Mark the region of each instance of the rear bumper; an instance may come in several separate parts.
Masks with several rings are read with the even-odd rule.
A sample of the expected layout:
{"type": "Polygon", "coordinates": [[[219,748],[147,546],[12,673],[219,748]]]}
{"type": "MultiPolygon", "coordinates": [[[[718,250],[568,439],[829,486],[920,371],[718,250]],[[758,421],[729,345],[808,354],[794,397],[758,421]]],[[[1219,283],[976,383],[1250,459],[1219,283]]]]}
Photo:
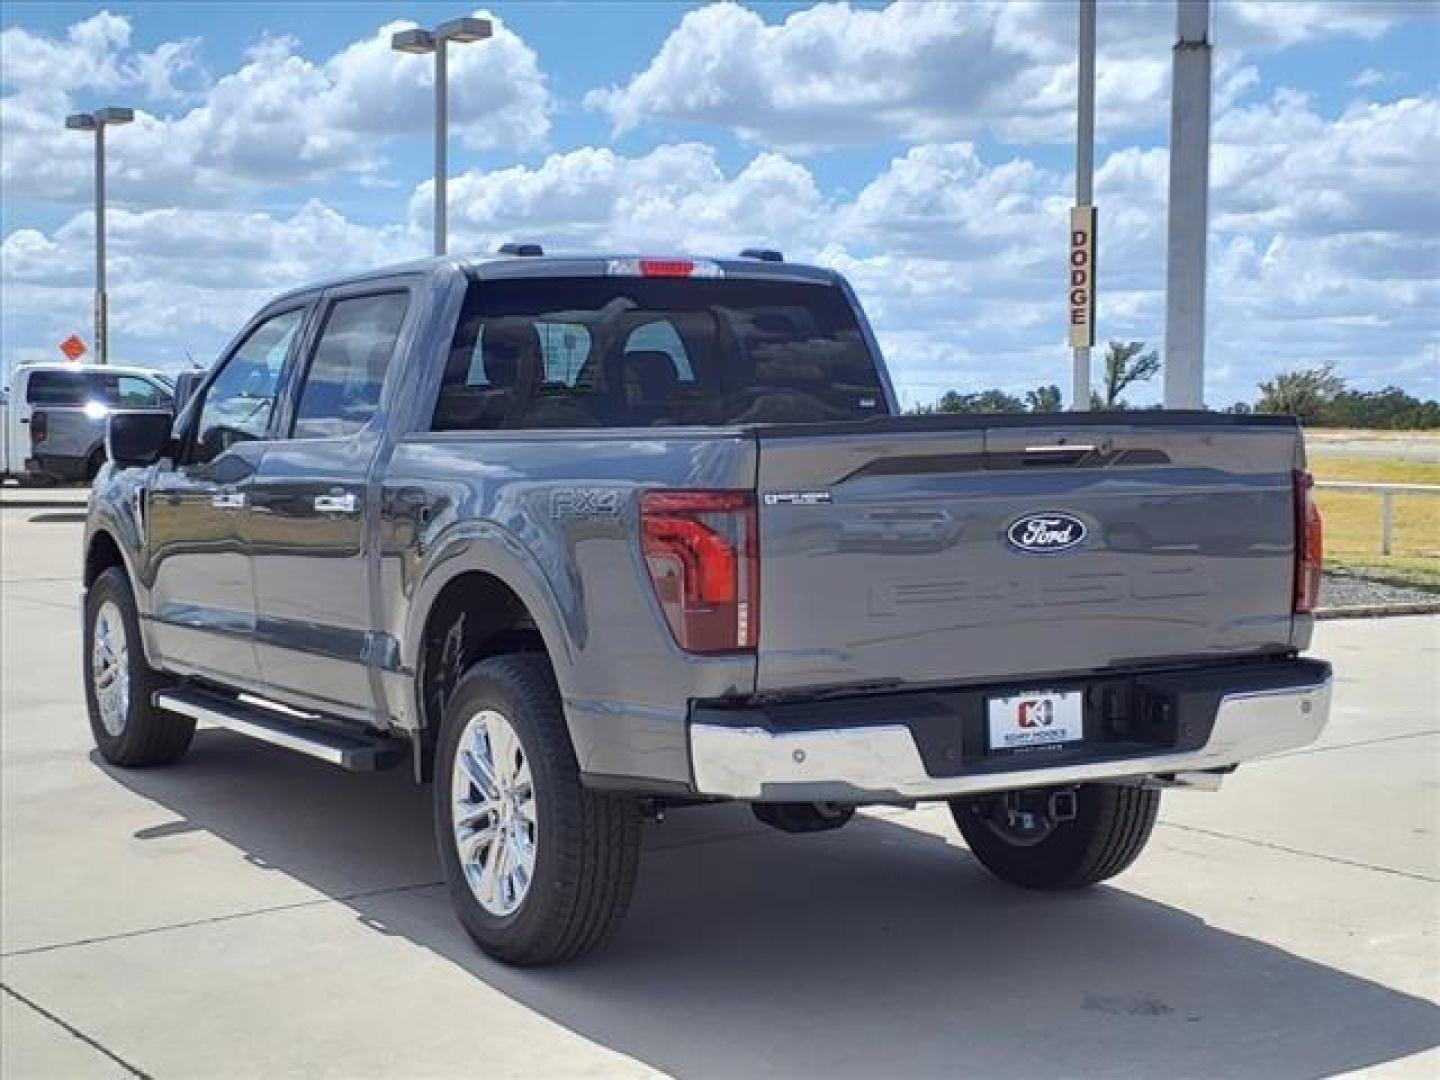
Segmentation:
{"type": "Polygon", "coordinates": [[[1050,754],[1035,753],[999,758],[977,750],[974,739],[956,733],[952,743],[937,742],[937,732],[974,726],[974,703],[985,691],[953,695],[887,695],[812,706],[782,705],[735,709],[696,707],[690,726],[690,748],[695,790],[704,795],[760,801],[869,801],[938,799],[1033,787],[1143,778],[1220,769],[1309,744],[1317,738],[1328,720],[1331,688],[1330,665],[1318,661],[1292,659],[1263,664],[1137,678],[1147,716],[1158,709],[1166,715],[1167,732],[1148,744],[1111,734],[1102,704],[1086,704],[1085,743],[1050,754]],[[823,724],[826,712],[842,722],[823,724]],[[953,713],[948,721],[936,709],[953,713]]]}

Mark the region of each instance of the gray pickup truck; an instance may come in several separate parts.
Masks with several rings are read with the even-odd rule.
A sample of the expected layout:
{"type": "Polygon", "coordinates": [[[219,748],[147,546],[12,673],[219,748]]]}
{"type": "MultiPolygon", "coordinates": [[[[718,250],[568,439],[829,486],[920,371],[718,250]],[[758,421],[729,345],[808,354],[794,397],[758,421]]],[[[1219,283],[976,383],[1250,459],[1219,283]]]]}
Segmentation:
{"type": "Polygon", "coordinates": [[[594,948],[624,915],[635,880],[642,823],[663,808],[717,800],[747,801],[760,821],[795,833],[840,827],[860,805],[946,800],[974,857],[1007,882],[1043,890],[1085,886],[1125,870],[1146,843],[1165,787],[1212,788],[1239,763],[1311,742],[1327,722],[1331,669],[1300,654],[1310,642],[1322,544],[1298,427],[1291,418],[1187,412],[902,417],[876,344],[851,290],[838,275],[761,252],[734,259],[546,256],[528,244],[493,258],[430,260],[288,293],[259,311],[198,386],[183,378],[177,417],[116,416],[85,530],[85,682],[91,725],[102,756],[118,767],[168,764],[185,754],[198,720],[361,771],[404,763],[432,787],[439,852],[459,917],[482,949],[513,964],[554,963],[594,948]]]}

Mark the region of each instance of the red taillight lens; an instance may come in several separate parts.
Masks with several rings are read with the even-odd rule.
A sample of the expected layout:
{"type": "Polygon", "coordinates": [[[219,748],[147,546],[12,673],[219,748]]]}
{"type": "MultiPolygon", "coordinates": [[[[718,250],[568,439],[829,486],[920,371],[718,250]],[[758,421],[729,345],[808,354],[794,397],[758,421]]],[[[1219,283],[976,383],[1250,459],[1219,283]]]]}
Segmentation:
{"type": "Polygon", "coordinates": [[[652,491],[643,496],[641,504],[642,551],[657,597],[676,642],[686,651],[712,653],[756,648],[758,638],[758,541],[756,511],[753,492],[720,490],[716,491],[652,491]]]}
{"type": "Polygon", "coordinates": [[[693,260],[683,259],[642,259],[639,263],[641,275],[648,277],[690,277],[696,268],[693,260]]]}
{"type": "Polygon", "coordinates": [[[35,411],[30,418],[30,437],[32,446],[37,446],[47,438],[48,432],[48,417],[46,413],[39,411],[35,411]]]}
{"type": "Polygon", "coordinates": [[[1295,539],[1294,612],[1299,613],[1311,613],[1318,604],[1323,556],[1323,523],[1321,514],[1314,498],[1314,481],[1310,472],[1298,471],[1294,473],[1295,539]]]}

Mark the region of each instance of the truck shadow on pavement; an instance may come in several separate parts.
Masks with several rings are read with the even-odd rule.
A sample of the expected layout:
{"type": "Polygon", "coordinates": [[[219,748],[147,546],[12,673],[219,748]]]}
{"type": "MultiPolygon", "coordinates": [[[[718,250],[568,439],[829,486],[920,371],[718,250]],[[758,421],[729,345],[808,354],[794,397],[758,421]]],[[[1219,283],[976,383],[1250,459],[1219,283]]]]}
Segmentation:
{"type": "Polygon", "coordinates": [[[759,827],[744,808],[721,806],[673,811],[663,825],[647,827],[639,887],[627,922],[602,952],[562,969],[515,972],[478,953],[452,916],[431,843],[429,790],[415,788],[404,770],[354,777],[220,731],[201,731],[186,762],[169,770],[107,771],[116,781],[173,812],[181,820],[137,834],[147,840],[197,828],[221,837],[257,865],[277,869],[351,908],[367,926],[431,950],[517,1001],[586,1038],[678,1077],[753,1076],[900,1077],[1113,1074],[1283,1077],[1328,1075],[1395,1060],[1440,1044],[1440,1007],[1222,929],[1178,909],[1126,892],[1125,883],[1072,895],[1032,895],[993,882],[958,844],[902,825],[905,815],[865,816],[838,833],[792,837],[759,827]]]}

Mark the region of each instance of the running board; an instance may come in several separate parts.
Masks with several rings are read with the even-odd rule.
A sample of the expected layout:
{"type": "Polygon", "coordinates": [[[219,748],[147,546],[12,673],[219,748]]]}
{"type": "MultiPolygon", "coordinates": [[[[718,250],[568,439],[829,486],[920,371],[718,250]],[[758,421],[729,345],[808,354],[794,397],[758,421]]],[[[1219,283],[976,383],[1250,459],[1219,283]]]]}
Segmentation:
{"type": "Polygon", "coordinates": [[[397,763],[407,751],[401,742],[359,734],[341,733],[288,717],[287,713],[197,689],[158,690],[152,699],[157,707],[230,730],[242,735],[318,759],[352,772],[370,772],[397,763]]]}

